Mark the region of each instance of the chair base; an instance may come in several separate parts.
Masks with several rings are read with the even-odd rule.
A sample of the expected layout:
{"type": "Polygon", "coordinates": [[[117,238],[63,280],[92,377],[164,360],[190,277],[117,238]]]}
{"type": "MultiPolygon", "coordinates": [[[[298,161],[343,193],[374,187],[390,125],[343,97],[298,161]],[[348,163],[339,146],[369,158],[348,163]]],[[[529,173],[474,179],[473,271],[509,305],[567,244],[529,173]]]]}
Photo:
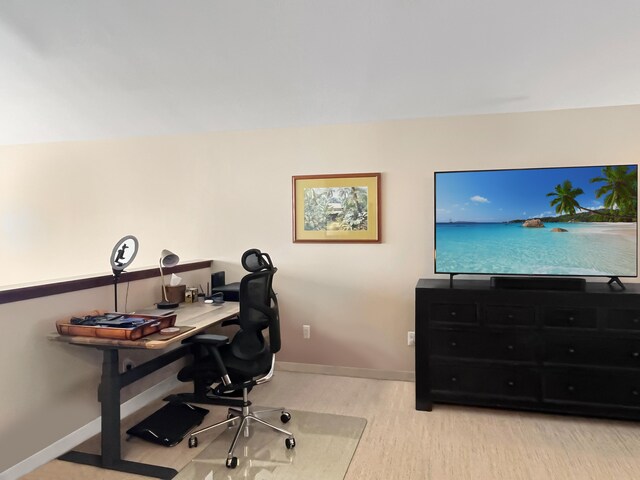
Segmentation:
{"type": "Polygon", "coordinates": [[[198,446],[198,435],[218,427],[229,424],[233,425],[235,421],[240,421],[227,454],[226,465],[229,468],[235,468],[238,464],[238,459],[234,456],[234,452],[241,434],[243,431],[245,437],[249,437],[249,430],[250,422],[256,422],[266,426],[288,437],[285,440],[285,446],[288,450],[294,448],[296,443],[292,433],[284,429],[274,425],[256,416],[263,413],[281,411],[281,422],[286,423],[291,419],[291,415],[283,408],[276,408],[257,411],[251,411],[250,407],[250,403],[247,398],[247,390],[243,388],[243,402],[242,409],[233,408],[229,408],[226,420],[221,421],[209,426],[194,431],[189,435],[188,445],[190,449],[198,446]]]}
{"type": "Polygon", "coordinates": [[[235,407],[242,407],[243,403],[242,399],[236,398],[205,395],[194,393],[180,393],[178,394],[173,394],[166,397],[162,400],[170,402],[179,402],[193,404],[193,403],[198,404],[219,405],[235,407]]]}

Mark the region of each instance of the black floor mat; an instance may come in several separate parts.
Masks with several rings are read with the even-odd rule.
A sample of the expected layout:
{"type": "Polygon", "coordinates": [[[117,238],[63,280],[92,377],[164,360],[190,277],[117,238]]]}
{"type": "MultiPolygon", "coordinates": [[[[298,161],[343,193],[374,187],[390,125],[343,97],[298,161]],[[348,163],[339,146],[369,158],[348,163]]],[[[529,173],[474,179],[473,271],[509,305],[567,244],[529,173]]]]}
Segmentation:
{"type": "Polygon", "coordinates": [[[172,403],[167,404],[151,415],[128,430],[127,434],[138,437],[151,442],[169,447],[175,446],[196,426],[200,424],[209,410],[191,405],[186,403],[172,403]]]}

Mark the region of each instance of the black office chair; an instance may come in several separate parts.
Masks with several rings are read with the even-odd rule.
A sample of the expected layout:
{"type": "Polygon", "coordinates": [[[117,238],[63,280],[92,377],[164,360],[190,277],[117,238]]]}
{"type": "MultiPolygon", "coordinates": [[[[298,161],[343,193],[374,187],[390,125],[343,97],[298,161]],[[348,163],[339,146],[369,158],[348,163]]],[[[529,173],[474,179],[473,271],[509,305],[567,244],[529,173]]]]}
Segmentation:
{"type": "Polygon", "coordinates": [[[233,454],[242,431],[247,436],[250,422],[258,422],[286,435],[285,444],[287,449],[295,448],[295,438],[290,432],[269,423],[257,416],[262,413],[281,411],[280,421],[287,423],[292,417],[284,408],[271,409],[258,412],[250,410],[251,403],[248,399],[248,392],[255,386],[269,381],[273,375],[275,363],[275,354],[281,349],[279,315],[277,300],[272,288],[273,277],[277,270],[273,265],[269,255],[252,248],[243,254],[242,264],[250,273],[243,277],[240,283],[239,297],[240,305],[237,324],[239,329],[231,341],[226,336],[206,334],[193,336],[191,340],[201,351],[192,365],[184,368],[178,375],[179,379],[185,381],[197,379],[220,383],[212,389],[213,394],[220,398],[242,394],[242,408],[229,408],[227,419],[210,426],[191,432],[189,440],[189,448],[196,447],[198,443],[197,435],[223,425],[238,423],[236,432],[228,452],[226,463],[227,468],[235,468],[239,461],[233,454]],[[262,333],[268,329],[268,337],[262,333]]]}

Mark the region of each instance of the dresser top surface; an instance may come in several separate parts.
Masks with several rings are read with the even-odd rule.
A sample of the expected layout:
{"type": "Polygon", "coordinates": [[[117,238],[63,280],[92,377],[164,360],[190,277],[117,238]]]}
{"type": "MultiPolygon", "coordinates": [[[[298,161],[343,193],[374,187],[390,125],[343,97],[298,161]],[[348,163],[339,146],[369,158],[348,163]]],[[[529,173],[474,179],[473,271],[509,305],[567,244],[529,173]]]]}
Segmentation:
{"type": "Polygon", "coordinates": [[[473,280],[453,279],[453,285],[451,288],[449,279],[444,279],[424,278],[419,280],[416,286],[417,289],[436,289],[454,291],[502,291],[500,292],[532,291],[548,293],[577,294],[591,293],[596,294],[618,294],[623,295],[640,294],[640,283],[623,282],[627,290],[623,290],[617,285],[608,285],[606,278],[586,282],[586,289],[582,291],[552,290],[543,290],[533,289],[529,290],[517,289],[496,288],[492,287],[489,280],[473,280]]]}

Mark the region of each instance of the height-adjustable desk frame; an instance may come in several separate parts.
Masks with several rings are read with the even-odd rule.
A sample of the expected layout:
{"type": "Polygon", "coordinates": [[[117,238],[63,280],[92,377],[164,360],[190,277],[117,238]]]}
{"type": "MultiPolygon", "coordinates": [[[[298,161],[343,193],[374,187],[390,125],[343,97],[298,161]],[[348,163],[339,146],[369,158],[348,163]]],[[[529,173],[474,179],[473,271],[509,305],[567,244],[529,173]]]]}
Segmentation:
{"type": "Polygon", "coordinates": [[[238,314],[240,305],[235,302],[227,302],[221,306],[216,306],[200,303],[182,306],[175,310],[177,315],[176,326],[183,327],[184,331],[173,337],[167,339],[158,334],[154,334],[135,341],[109,339],[90,337],[52,336],[54,338],[76,345],[90,346],[102,350],[103,354],[101,381],[98,390],[98,399],[101,405],[101,454],[94,454],[75,451],[71,451],[58,458],[62,460],[161,479],[171,479],[178,473],[175,469],[132,461],[123,460],[121,452],[120,409],[120,389],[181,358],[190,352],[190,345],[181,345],[123,373],[119,373],[119,349],[164,349],[238,314]]]}

